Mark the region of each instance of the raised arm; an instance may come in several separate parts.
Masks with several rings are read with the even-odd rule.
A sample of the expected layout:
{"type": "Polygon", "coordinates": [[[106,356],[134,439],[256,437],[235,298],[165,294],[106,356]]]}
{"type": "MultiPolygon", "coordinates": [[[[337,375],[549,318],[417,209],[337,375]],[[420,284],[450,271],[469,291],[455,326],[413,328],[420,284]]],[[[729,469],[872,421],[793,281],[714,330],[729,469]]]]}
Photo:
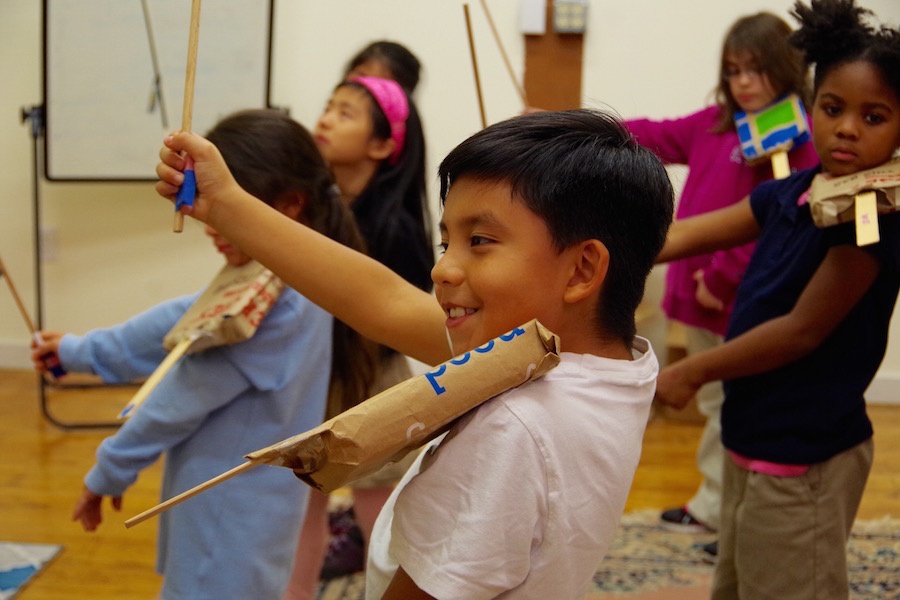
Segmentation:
{"type": "Polygon", "coordinates": [[[753,375],[779,368],[812,352],[844,319],[872,285],[879,273],[880,263],[873,255],[853,245],[842,245],[831,248],[791,311],[783,316],[772,319],[732,339],[720,346],[676,362],[662,371],[658,379],[657,396],[664,404],[682,408],[704,383],[753,375]]]}
{"type": "Polygon", "coordinates": [[[720,209],[674,222],[669,230],[666,242],[656,261],[662,263],[687,257],[730,248],[753,241],[759,236],[760,228],[751,210],[749,196],[737,203],[720,209]]]}
{"type": "Polygon", "coordinates": [[[198,192],[193,208],[188,214],[208,224],[271,270],[290,286],[367,337],[427,364],[437,364],[452,357],[444,327],[445,315],[432,295],[415,287],[378,262],[286,217],[248,194],[234,180],[215,146],[193,133],[179,133],[166,139],[157,173],[160,179],[156,187],[159,194],[172,200],[183,180],[184,159],[178,153],[185,150],[194,160],[198,192]]]}

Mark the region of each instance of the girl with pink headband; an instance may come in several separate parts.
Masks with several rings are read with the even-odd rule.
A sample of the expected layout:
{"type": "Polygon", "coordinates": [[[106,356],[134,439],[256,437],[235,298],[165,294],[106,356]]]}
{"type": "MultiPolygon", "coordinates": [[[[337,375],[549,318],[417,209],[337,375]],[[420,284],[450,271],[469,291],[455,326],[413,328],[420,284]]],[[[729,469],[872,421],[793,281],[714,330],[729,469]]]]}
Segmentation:
{"type": "MultiPolygon", "coordinates": [[[[337,85],[314,129],[314,137],[321,154],[329,165],[342,198],[350,207],[366,243],[368,254],[421,289],[431,291],[431,270],[434,265],[434,248],[426,199],[424,138],[416,107],[402,87],[393,80],[370,76],[351,77],[337,85]]],[[[327,496],[314,491],[311,496],[297,549],[292,577],[285,600],[305,600],[314,598],[328,543],[327,496]]],[[[412,452],[406,461],[392,465],[352,485],[354,513],[366,544],[379,511],[415,456],[412,452]]],[[[382,346],[375,381],[368,397],[409,378],[412,374],[405,356],[382,346]]],[[[326,418],[330,418],[351,407],[330,400],[326,418]]]]}

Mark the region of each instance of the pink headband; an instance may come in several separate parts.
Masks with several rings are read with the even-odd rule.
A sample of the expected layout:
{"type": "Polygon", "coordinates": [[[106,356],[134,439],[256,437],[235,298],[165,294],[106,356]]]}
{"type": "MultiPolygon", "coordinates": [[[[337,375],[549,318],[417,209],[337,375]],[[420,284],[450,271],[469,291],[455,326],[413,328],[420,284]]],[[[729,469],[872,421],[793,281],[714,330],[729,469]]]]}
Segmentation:
{"type": "Polygon", "coordinates": [[[406,122],[409,115],[409,109],[407,97],[401,86],[393,80],[369,76],[360,76],[358,77],[351,77],[348,81],[356,82],[364,86],[372,95],[389,122],[391,130],[391,138],[395,143],[395,148],[390,158],[391,164],[395,164],[403,151],[406,129],[406,122]]]}

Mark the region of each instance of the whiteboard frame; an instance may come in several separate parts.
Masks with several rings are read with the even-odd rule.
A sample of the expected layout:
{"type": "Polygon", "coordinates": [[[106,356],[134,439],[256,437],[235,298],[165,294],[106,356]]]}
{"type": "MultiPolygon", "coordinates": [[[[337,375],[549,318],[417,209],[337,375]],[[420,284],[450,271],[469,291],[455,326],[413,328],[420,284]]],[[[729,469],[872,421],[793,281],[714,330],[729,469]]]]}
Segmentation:
{"type": "MultiPolygon", "coordinates": [[[[149,37],[140,0],[43,0],[43,105],[45,112],[44,177],[52,181],[155,181],[154,170],[163,136],[181,128],[191,2],[184,0],[147,0],[167,117],[165,126],[159,106],[150,111],[155,78],[149,37]]],[[[224,116],[237,109],[270,107],[274,0],[206,0],[201,9],[196,78],[191,128],[203,134],[224,116]]]]}

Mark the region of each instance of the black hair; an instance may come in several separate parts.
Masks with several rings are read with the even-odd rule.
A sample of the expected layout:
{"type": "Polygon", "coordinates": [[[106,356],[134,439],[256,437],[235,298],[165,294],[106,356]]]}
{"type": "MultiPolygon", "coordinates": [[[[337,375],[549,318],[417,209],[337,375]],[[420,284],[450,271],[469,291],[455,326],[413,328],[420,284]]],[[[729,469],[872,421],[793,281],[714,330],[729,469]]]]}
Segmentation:
{"type": "Polygon", "coordinates": [[[462,177],[509,184],[512,196],[543,220],[558,252],[586,240],[595,239],[606,245],[610,256],[610,266],[601,292],[596,323],[598,333],[616,336],[630,345],[636,331],[634,315],[643,295],[646,279],[664,243],[673,212],[674,198],[672,186],[662,163],[654,154],[637,143],[618,119],[603,112],[581,109],[555,112],[541,112],[519,116],[495,124],[475,134],[451,151],[439,167],[440,193],[443,203],[453,182],[462,177]]]}
{"type": "Polygon", "coordinates": [[[790,44],[791,27],[783,19],[769,12],[761,12],[741,17],[732,24],[725,36],[720,57],[720,80],[715,92],[717,104],[721,107],[721,116],[714,130],[718,133],[734,130],[734,114],[742,110],[732,95],[726,76],[728,55],[747,53],[752,56],[761,71],[765,73],[777,97],[792,92],[797,93],[805,105],[811,101],[807,72],[802,53],[790,44]]]}
{"type": "Polygon", "coordinates": [[[417,57],[406,47],[398,43],[385,40],[380,40],[371,43],[357,53],[348,63],[344,71],[345,77],[358,66],[370,61],[376,61],[381,63],[392,73],[392,78],[404,88],[408,94],[413,94],[419,82],[421,70],[421,64],[417,57]]]}
{"type": "Polygon", "coordinates": [[[791,15],[799,21],[801,27],[792,35],[791,42],[804,53],[806,62],[815,65],[814,86],[816,92],[826,75],[836,67],[852,62],[862,61],[870,63],[880,71],[885,82],[900,99],[900,31],[884,26],[876,28],[865,21],[874,14],[869,10],[855,5],[853,0],[811,0],[810,5],[806,7],[799,1],[794,4],[791,15]]]}
{"type": "MultiPolygon", "coordinates": [[[[313,229],[343,244],[359,251],[365,251],[365,244],[349,210],[338,196],[328,168],[309,132],[301,125],[279,110],[251,109],[234,113],[219,121],[206,136],[217,147],[238,184],[245,190],[272,207],[292,191],[303,198],[300,219],[313,229]]],[[[368,397],[375,372],[375,346],[347,325],[335,319],[332,335],[333,353],[329,403],[336,402],[346,409],[368,397]]]]}
{"type": "MultiPolygon", "coordinates": [[[[431,223],[427,203],[425,174],[426,154],[424,135],[416,106],[407,94],[409,108],[403,150],[396,162],[384,159],[363,192],[352,203],[351,208],[367,244],[369,255],[390,268],[421,289],[430,291],[432,286],[431,270],[434,265],[434,247],[432,242],[431,223]]],[[[369,90],[359,82],[345,81],[336,87],[351,87],[363,91],[370,101],[370,113],[373,124],[373,134],[380,139],[391,139],[391,129],[388,119],[369,90]]]]}

